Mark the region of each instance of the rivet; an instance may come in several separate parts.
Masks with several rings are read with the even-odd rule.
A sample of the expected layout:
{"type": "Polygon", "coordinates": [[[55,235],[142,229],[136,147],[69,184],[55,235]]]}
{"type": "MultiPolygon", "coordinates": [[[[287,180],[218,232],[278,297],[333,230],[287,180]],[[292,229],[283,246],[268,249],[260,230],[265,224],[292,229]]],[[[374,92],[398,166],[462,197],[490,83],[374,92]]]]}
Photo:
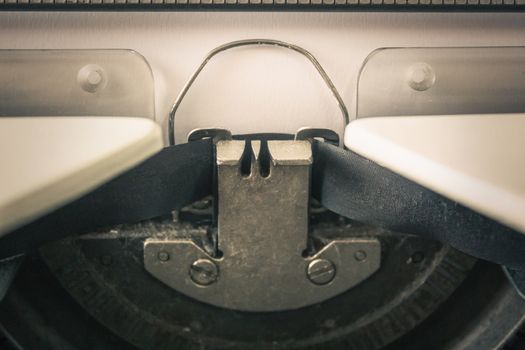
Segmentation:
{"type": "Polygon", "coordinates": [[[170,256],[168,252],[164,251],[160,251],[157,256],[159,261],[165,262],[169,260],[170,256]]]}
{"type": "Polygon", "coordinates": [[[436,78],[435,72],[431,66],[426,63],[420,62],[414,64],[410,66],[407,73],[409,86],[414,90],[419,91],[423,91],[427,90],[434,85],[436,78]]]}
{"type": "Polygon", "coordinates": [[[94,93],[102,89],[106,86],[107,81],[107,77],[105,72],[103,68],[94,64],[90,64],[85,66],[80,69],[77,75],[77,81],[83,90],[90,93],[94,93]]]}
{"type": "Polygon", "coordinates": [[[360,251],[355,252],[354,256],[355,260],[359,261],[360,262],[366,260],[367,256],[366,252],[362,250],[358,250],[360,251]]]}

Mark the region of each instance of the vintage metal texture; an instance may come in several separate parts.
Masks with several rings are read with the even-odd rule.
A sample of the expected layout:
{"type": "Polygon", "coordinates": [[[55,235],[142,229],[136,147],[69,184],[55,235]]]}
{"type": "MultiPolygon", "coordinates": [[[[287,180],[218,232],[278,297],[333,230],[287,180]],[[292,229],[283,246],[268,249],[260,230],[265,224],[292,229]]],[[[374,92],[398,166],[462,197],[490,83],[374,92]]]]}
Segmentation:
{"type": "Polygon", "coordinates": [[[310,141],[251,141],[218,141],[217,146],[218,206],[218,234],[216,251],[210,254],[191,239],[177,240],[147,239],[144,246],[144,266],[152,275],[176,290],[193,298],[221,307],[246,311],[273,311],[295,309],[323,301],[350,289],[374,273],[380,267],[381,245],[375,238],[339,239],[327,242],[320,249],[306,256],[308,240],[308,216],[310,173],[312,158],[310,141]]]}
{"type": "Polygon", "coordinates": [[[357,117],[429,115],[504,113],[525,112],[525,79],[525,47],[473,47],[471,48],[389,48],[376,50],[369,55],[361,69],[358,81],[357,100],[357,117]]]}
{"type": "Polygon", "coordinates": [[[0,116],[117,116],[155,118],[153,77],[151,69],[144,57],[132,50],[0,50],[0,99],[1,105],[0,116]]]}
{"type": "MultiPolygon", "coordinates": [[[[228,346],[233,349],[259,348],[287,349],[291,348],[372,350],[380,348],[413,329],[436,310],[462,282],[471,269],[475,259],[435,242],[412,236],[399,235],[341,218],[318,207],[312,207],[309,234],[322,242],[328,242],[339,238],[378,239],[382,246],[382,264],[379,270],[358,286],[317,305],[281,312],[252,313],[213,307],[186,296],[169,287],[146,272],[143,265],[143,239],[151,238],[170,240],[193,237],[200,244],[207,241],[211,226],[212,204],[204,200],[179,212],[171,219],[148,221],[140,224],[119,226],[112,229],[54,243],[42,249],[52,272],[77,303],[88,313],[122,339],[139,348],[149,348],[154,343],[156,349],[215,349],[228,346]],[[122,322],[123,317],[131,322],[122,322]]],[[[1,323],[9,316],[13,320],[6,324],[17,335],[16,323],[30,318],[29,313],[14,315],[23,297],[19,293],[32,294],[31,300],[39,300],[31,289],[26,290],[17,283],[0,314],[1,323]]],[[[60,329],[77,320],[65,322],[62,316],[56,340],[64,337],[79,349],[90,348],[83,337],[97,327],[90,327],[85,331],[76,332],[71,329],[62,335],[60,329]]],[[[47,275],[38,269],[32,275],[29,268],[23,271],[19,282],[41,280],[47,275]]],[[[58,304],[72,301],[70,297],[58,296],[58,304]]],[[[29,335],[22,340],[30,348],[34,338],[29,335]]],[[[35,334],[35,325],[31,325],[25,334],[35,334]]],[[[46,290],[37,291],[44,299],[49,297],[46,290]]]]}

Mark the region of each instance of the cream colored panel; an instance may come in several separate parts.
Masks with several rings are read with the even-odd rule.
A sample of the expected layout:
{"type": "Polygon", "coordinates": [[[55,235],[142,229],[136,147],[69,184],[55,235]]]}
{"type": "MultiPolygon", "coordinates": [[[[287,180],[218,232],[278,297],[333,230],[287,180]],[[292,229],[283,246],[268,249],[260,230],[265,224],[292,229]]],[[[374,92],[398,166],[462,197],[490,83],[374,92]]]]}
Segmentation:
{"type": "Polygon", "coordinates": [[[0,235],[77,198],[113,177],[142,161],[159,150],[163,146],[160,128],[151,120],[142,118],[104,117],[40,117],[8,118],[0,118],[0,235]]]}
{"type": "Polygon", "coordinates": [[[408,117],[380,117],[355,120],[347,126],[345,136],[345,145],[352,150],[405,177],[447,197],[525,233],[525,114],[492,114],[485,115],[428,116],[408,117]]]}

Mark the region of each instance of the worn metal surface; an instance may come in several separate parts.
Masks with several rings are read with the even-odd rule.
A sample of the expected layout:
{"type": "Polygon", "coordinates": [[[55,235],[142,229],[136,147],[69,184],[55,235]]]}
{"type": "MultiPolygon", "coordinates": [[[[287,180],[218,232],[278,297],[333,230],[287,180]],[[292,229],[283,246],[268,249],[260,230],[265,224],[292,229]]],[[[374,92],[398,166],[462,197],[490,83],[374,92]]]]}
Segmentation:
{"type": "MultiPolygon", "coordinates": [[[[323,63],[342,92],[346,102],[352,105],[357,71],[367,53],[380,46],[421,46],[524,45],[524,16],[517,14],[474,14],[348,13],[344,14],[282,13],[137,13],[124,12],[67,14],[43,12],[39,13],[2,13],[0,37],[3,48],[20,48],[133,47],[147,56],[155,70],[158,93],[157,104],[162,121],[168,113],[171,100],[185,82],[181,78],[189,75],[206,50],[200,43],[206,43],[207,47],[243,36],[264,36],[281,37],[308,47],[323,63]],[[411,35],[416,27],[419,35],[411,35]]],[[[265,127],[293,132],[297,125],[325,124],[337,118],[332,106],[323,104],[325,97],[318,94],[318,86],[309,89],[318,76],[304,73],[299,57],[284,57],[276,50],[248,51],[239,61],[250,60],[249,69],[226,58],[210,70],[184,109],[178,119],[179,140],[183,140],[187,131],[197,126],[218,124],[204,119],[216,117],[218,110],[231,118],[228,126],[236,123],[234,132],[248,132],[265,127]],[[252,70],[261,77],[263,92],[246,89],[244,81],[252,70]],[[229,78],[228,89],[219,89],[212,82],[229,78]],[[290,86],[297,74],[303,77],[301,89],[290,86]],[[282,116],[294,114],[294,123],[283,124],[282,116]],[[228,96],[235,98],[235,104],[223,103],[228,96]],[[211,98],[201,104],[203,94],[211,98]],[[242,119],[251,111],[249,122],[242,119]]],[[[133,264],[141,258],[130,254],[129,238],[115,242],[116,249],[106,253],[113,257],[113,264],[110,268],[98,261],[106,241],[83,245],[81,255],[88,260],[76,259],[78,246],[65,245],[63,252],[57,249],[49,259],[54,259],[57,274],[85,305],[93,306],[91,313],[110,318],[112,314],[122,315],[120,307],[134,307],[140,303],[126,295],[128,303],[118,304],[119,297],[105,303],[101,301],[102,290],[114,296],[122,292],[124,279],[130,282],[130,288],[143,291],[145,304],[156,288],[168,290],[160,303],[167,313],[159,316],[165,325],[154,324],[151,315],[136,308],[131,313],[136,325],[126,327],[121,323],[114,326],[138,343],[137,334],[154,334],[156,329],[177,323],[182,337],[190,338],[197,333],[204,337],[204,342],[213,336],[235,336],[220,328],[223,317],[209,317],[202,322],[204,329],[190,325],[194,319],[185,318],[180,305],[173,302],[173,297],[184,298],[156,281],[151,285],[148,276],[131,285],[133,272],[140,274],[142,265],[131,271],[133,264]],[[78,271],[66,271],[69,264],[80,264],[78,271]],[[115,266],[128,268],[125,274],[115,266]],[[192,332],[181,331],[186,325],[192,332]],[[149,327],[140,327],[149,322],[149,327]]],[[[349,305],[347,309],[339,308],[339,315],[360,314],[353,308],[355,304],[373,301],[360,295],[372,295],[386,285],[391,286],[394,281],[386,279],[361,290],[353,290],[341,305],[349,305]]],[[[422,265],[393,263],[382,268],[404,278],[413,278],[411,269],[422,265]]],[[[26,293],[50,299],[46,289],[31,289],[40,274],[27,277],[26,293]]],[[[317,313],[319,329],[301,326],[308,329],[303,335],[311,337],[328,329],[322,327],[328,307],[317,313]]],[[[446,284],[439,280],[432,289],[426,286],[423,294],[434,293],[435,298],[444,293],[446,284]]],[[[267,329],[280,330],[269,322],[245,335],[254,339],[267,329]]],[[[405,244],[393,245],[396,256],[410,255],[406,240],[405,244]]],[[[89,348],[83,333],[70,333],[72,341],[82,342],[89,348]]],[[[494,284],[492,279],[482,276],[487,284],[473,291],[485,290],[494,284]]],[[[280,327],[298,324],[274,319],[280,327]]],[[[384,325],[373,328],[375,335],[390,327],[384,325]]],[[[308,319],[314,313],[298,316],[294,321],[308,319]]],[[[145,349],[152,344],[145,336],[142,344],[145,349]]],[[[439,330],[453,318],[445,316],[439,330]]],[[[337,334],[344,320],[337,318],[337,334]]],[[[440,269],[439,275],[450,272],[449,267],[440,269]]],[[[46,315],[56,314],[56,308],[50,308],[46,315]]],[[[421,316],[410,308],[407,314],[421,316]]],[[[351,349],[355,347],[343,345],[335,348],[351,349]]],[[[195,348],[204,348],[195,340],[195,348]]],[[[246,329],[249,322],[242,318],[246,329]]],[[[28,315],[20,311],[19,318],[28,315]]],[[[23,334],[28,336],[28,329],[23,329],[23,334]]],[[[396,313],[396,320],[404,319],[396,313]]],[[[238,327],[227,327],[243,329],[239,321],[238,327]]]]}
{"type": "Polygon", "coordinates": [[[490,47],[438,48],[393,48],[376,50],[369,55],[362,67],[358,82],[357,117],[425,115],[470,114],[525,112],[525,81],[523,77],[525,73],[525,47],[490,47]]]}
{"type": "MultiPolygon", "coordinates": [[[[157,220],[134,225],[127,225],[51,244],[43,249],[45,260],[62,285],[89,314],[116,334],[138,348],[147,349],[155,343],[155,349],[214,349],[228,347],[234,349],[288,349],[292,348],[370,350],[379,348],[410,331],[435,311],[461,283],[475,260],[441,244],[413,236],[396,235],[389,232],[340,218],[324,210],[312,210],[309,234],[319,242],[328,242],[344,237],[359,239],[377,238],[382,244],[382,267],[363,283],[339,295],[313,306],[285,312],[252,313],[213,307],[177,292],[146,272],[143,265],[143,241],[148,238],[171,240],[193,237],[197,242],[206,241],[211,229],[211,205],[205,209],[199,202],[198,209],[188,208],[177,213],[174,219],[157,220]]],[[[470,309],[467,314],[475,313],[476,309],[470,309]]]]}
{"type": "Polygon", "coordinates": [[[147,239],[144,245],[144,262],[146,270],[169,286],[193,298],[221,307],[246,311],[273,311],[295,309],[320,302],[341,293],[358,284],[375,272],[380,267],[381,249],[379,241],[373,238],[349,238],[325,242],[319,250],[308,244],[308,220],[310,169],[313,160],[310,141],[250,141],[218,141],[217,146],[218,198],[218,233],[217,246],[210,252],[191,239],[177,240],[147,239]],[[321,260],[333,266],[328,280],[315,268],[321,260]],[[160,251],[168,253],[171,259],[163,261],[158,259],[160,251]],[[365,259],[356,259],[357,252],[366,252],[365,259]],[[198,263],[198,272],[193,268],[198,263]]]}
{"type": "Polygon", "coordinates": [[[212,138],[215,142],[219,140],[228,140],[232,139],[232,135],[230,131],[226,129],[216,128],[199,128],[193,130],[189,133],[187,138],[188,142],[200,140],[204,138],[212,138]]]}
{"type": "Polygon", "coordinates": [[[155,118],[153,76],[150,66],[141,55],[131,50],[0,50],[0,97],[1,105],[0,116],[117,116],[155,118]]]}
{"type": "Polygon", "coordinates": [[[336,268],[332,261],[325,259],[314,259],[308,264],[307,271],[307,275],[309,280],[313,283],[319,285],[324,285],[329,283],[333,280],[336,275],[336,268]]]}
{"type": "Polygon", "coordinates": [[[335,145],[339,145],[340,140],[338,134],[334,131],[330,129],[320,128],[303,127],[298,130],[295,135],[295,140],[310,140],[316,138],[320,138],[327,142],[335,145]]]}

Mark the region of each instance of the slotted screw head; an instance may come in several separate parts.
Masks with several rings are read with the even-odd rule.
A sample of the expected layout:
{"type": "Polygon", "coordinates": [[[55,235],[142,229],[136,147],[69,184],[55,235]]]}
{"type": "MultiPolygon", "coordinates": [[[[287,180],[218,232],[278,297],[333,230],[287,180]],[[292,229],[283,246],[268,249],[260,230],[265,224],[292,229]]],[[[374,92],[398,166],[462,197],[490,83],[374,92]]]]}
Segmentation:
{"type": "Polygon", "coordinates": [[[190,276],[193,282],[198,285],[203,286],[207,286],[213,283],[217,280],[219,272],[217,265],[211,261],[207,259],[197,259],[190,267],[190,276]]]}
{"type": "Polygon", "coordinates": [[[336,273],[336,269],[334,264],[330,260],[324,259],[315,259],[309,263],[307,270],[307,275],[310,281],[315,284],[319,285],[323,285],[327,284],[333,280],[336,273]]]}

